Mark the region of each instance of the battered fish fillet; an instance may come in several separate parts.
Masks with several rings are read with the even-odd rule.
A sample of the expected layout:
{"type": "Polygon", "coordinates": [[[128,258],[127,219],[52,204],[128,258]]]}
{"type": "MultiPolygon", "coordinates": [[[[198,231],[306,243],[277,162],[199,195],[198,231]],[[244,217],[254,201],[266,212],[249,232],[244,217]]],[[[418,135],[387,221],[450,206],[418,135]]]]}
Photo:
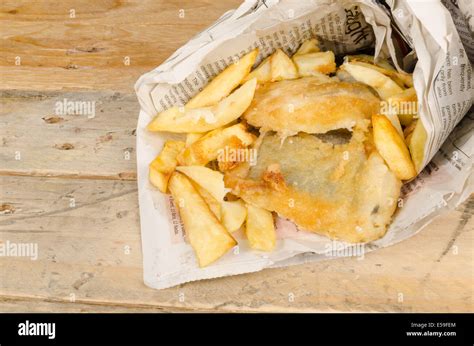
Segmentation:
{"type": "Polygon", "coordinates": [[[273,211],[279,215],[292,221],[301,229],[327,236],[331,238],[349,242],[366,242],[377,239],[383,236],[395,210],[401,187],[401,183],[388,168],[378,153],[372,148],[370,131],[355,128],[348,141],[347,136],[336,133],[316,136],[302,133],[287,138],[282,142],[281,137],[276,134],[266,134],[259,144],[257,162],[256,166],[243,165],[225,175],[225,183],[234,193],[248,203],[273,211]]]}
{"type": "Polygon", "coordinates": [[[281,136],[294,135],[299,132],[312,133],[323,133],[337,129],[352,129],[360,119],[368,119],[380,109],[380,99],[365,85],[358,83],[338,82],[324,75],[316,77],[309,77],[293,80],[285,80],[266,84],[259,86],[255,93],[253,101],[243,116],[249,124],[259,128],[263,131],[277,131],[281,136]]]}

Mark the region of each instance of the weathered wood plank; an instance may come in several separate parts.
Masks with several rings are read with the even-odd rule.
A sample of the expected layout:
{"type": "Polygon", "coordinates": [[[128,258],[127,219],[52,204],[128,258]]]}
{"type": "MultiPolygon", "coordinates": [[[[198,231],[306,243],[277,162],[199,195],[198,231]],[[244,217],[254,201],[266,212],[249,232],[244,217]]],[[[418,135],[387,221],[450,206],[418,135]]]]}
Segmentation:
{"type": "Polygon", "coordinates": [[[47,92],[3,91],[0,95],[0,162],[0,175],[23,175],[77,177],[108,179],[136,179],[135,142],[135,130],[139,107],[134,95],[103,91],[99,92],[47,92]],[[86,102],[85,106],[77,109],[83,114],[66,114],[77,112],[66,107],[75,102],[86,102]]]}
{"type": "Polygon", "coordinates": [[[238,7],[240,0],[215,1],[209,0],[182,0],[116,1],[112,0],[83,2],[69,1],[1,1],[0,6],[0,17],[2,29],[0,35],[0,79],[3,89],[50,90],[78,89],[80,90],[105,89],[132,93],[134,83],[139,76],[159,65],[177,49],[198,33],[211,24],[227,10],[238,7]]]}
{"type": "Polygon", "coordinates": [[[40,257],[35,261],[22,257],[0,257],[0,311],[125,311],[445,311],[472,311],[473,227],[473,200],[436,220],[418,235],[398,245],[369,254],[362,260],[342,259],[188,284],[166,290],[156,291],[143,286],[137,194],[135,180],[135,128],[138,106],[133,93],[133,84],[141,74],[157,66],[175,50],[229,9],[237,7],[240,1],[179,0],[78,2],[73,0],[32,2],[7,0],[0,3],[1,30],[0,35],[0,79],[2,90],[0,109],[0,241],[38,243],[40,257]],[[72,101],[96,101],[96,116],[91,119],[84,115],[55,115],[55,103],[65,99],[72,101]],[[66,90],[75,91],[111,90],[111,92],[67,93],[66,90]],[[60,177],[64,179],[41,178],[41,176],[60,177]]]}
{"type": "Polygon", "coordinates": [[[62,179],[1,176],[0,203],[3,211],[0,217],[0,240],[19,243],[25,242],[38,244],[39,256],[36,262],[24,257],[0,257],[0,267],[9,269],[0,273],[0,295],[6,303],[0,302],[0,310],[21,311],[29,310],[26,303],[19,304],[16,310],[12,305],[14,300],[40,302],[36,310],[44,309],[48,300],[57,305],[64,301],[61,311],[103,311],[102,305],[116,305],[116,312],[131,309],[150,309],[158,311],[169,309],[181,309],[230,311],[472,311],[473,227],[474,199],[437,219],[419,234],[399,244],[365,255],[364,259],[348,258],[264,271],[256,273],[186,284],[173,288],[157,291],[145,287],[142,277],[138,210],[136,182],[100,180],[62,179]],[[78,307],[71,306],[72,293],[78,307]],[[71,197],[75,202],[75,207],[70,207],[71,197]]]}
{"type": "Polygon", "coordinates": [[[152,69],[148,68],[136,68],[130,67],[125,70],[121,69],[93,68],[95,69],[69,69],[49,67],[42,68],[34,67],[0,66],[0,80],[3,90],[53,91],[64,90],[70,91],[77,90],[85,91],[100,90],[109,90],[126,93],[132,93],[135,83],[141,75],[152,69]]]}

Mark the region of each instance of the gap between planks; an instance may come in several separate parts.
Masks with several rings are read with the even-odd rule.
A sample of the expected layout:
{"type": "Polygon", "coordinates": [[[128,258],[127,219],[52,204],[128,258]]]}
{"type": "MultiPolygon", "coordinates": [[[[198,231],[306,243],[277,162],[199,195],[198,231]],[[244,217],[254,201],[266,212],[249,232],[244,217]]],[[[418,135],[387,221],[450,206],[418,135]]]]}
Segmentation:
{"type": "MultiPolygon", "coordinates": [[[[29,304],[57,304],[61,305],[63,309],[70,312],[70,310],[77,306],[82,309],[86,309],[89,312],[99,312],[104,310],[108,310],[116,313],[127,312],[129,309],[137,312],[160,312],[167,313],[171,312],[175,313],[179,312],[183,313],[196,312],[220,312],[224,313],[235,312],[243,312],[239,310],[220,310],[188,307],[170,306],[163,306],[148,304],[144,304],[117,302],[102,302],[77,299],[74,302],[67,299],[37,297],[0,295],[0,311],[5,312],[1,306],[11,303],[13,306],[18,304],[32,306],[29,304]]],[[[16,312],[18,310],[11,309],[16,312]]]]}

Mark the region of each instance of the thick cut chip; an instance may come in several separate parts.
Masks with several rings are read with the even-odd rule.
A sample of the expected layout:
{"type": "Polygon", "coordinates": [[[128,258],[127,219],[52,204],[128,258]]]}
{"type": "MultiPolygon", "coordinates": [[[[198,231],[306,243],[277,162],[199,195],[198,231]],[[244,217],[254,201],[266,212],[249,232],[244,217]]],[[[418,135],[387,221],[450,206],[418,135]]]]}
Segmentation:
{"type": "Polygon", "coordinates": [[[363,66],[359,64],[346,62],[340,68],[346,71],[354,78],[358,81],[362,83],[366,84],[374,88],[378,93],[382,99],[386,100],[390,97],[403,91],[403,89],[389,77],[378,71],[370,67],[363,66]]]}
{"type": "Polygon", "coordinates": [[[379,59],[375,62],[373,56],[363,55],[356,55],[354,56],[346,56],[346,60],[354,64],[371,68],[376,70],[391,78],[401,87],[413,87],[413,79],[412,75],[404,72],[399,72],[385,59],[379,59]]]}
{"type": "Polygon", "coordinates": [[[243,82],[245,82],[254,78],[256,79],[259,84],[265,83],[271,81],[272,77],[271,70],[271,59],[270,61],[271,56],[269,56],[262,61],[257,68],[252,71],[244,80],[243,82]]]}
{"type": "Polygon", "coordinates": [[[245,81],[255,78],[259,84],[268,83],[266,82],[288,79],[293,79],[298,78],[298,72],[296,67],[292,60],[280,49],[277,49],[273,54],[263,60],[258,67],[249,74],[244,80],[245,81]]]}
{"type": "Polygon", "coordinates": [[[298,72],[296,67],[294,63],[281,49],[277,49],[271,57],[271,80],[275,81],[298,78],[298,72]]]}
{"type": "Polygon", "coordinates": [[[377,150],[384,159],[387,164],[399,179],[404,180],[410,179],[416,176],[416,171],[408,149],[403,137],[398,132],[387,117],[383,115],[374,115],[372,119],[374,142],[377,150]]]}
{"type": "Polygon", "coordinates": [[[391,65],[387,59],[379,58],[375,61],[374,56],[370,55],[363,54],[359,54],[357,55],[349,55],[345,57],[346,60],[350,62],[363,62],[378,66],[387,70],[396,71],[394,67],[391,65]]]}
{"type": "Polygon", "coordinates": [[[405,126],[409,126],[418,113],[418,105],[416,92],[413,87],[405,90],[398,94],[391,96],[388,100],[389,107],[398,115],[401,124],[405,126]]]}
{"type": "Polygon", "coordinates": [[[255,150],[252,146],[247,147],[243,146],[241,141],[237,142],[238,143],[233,143],[227,147],[225,149],[217,158],[218,162],[218,169],[222,172],[224,172],[232,170],[243,163],[254,164],[257,159],[255,150]]]}
{"type": "Polygon", "coordinates": [[[222,202],[220,202],[213,197],[210,192],[209,192],[204,188],[198,184],[194,182],[192,182],[194,187],[204,200],[210,209],[220,222],[221,220],[222,222],[222,215],[221,206],[222,202]]]}
{"type": "Polygon", "coordinates": [[[413,132],[406,138],[413,162],[415,166],[417,172],[421,171],[424,159],[424,152],[427,135],[426,131],[420,119],[418,119],[414,125],[413,132]]]}
{"type": "Polygon", "coordinates": [[[299,76],[305,77],[308,76],[312,76],[319,73],[328,74],[332,73],[336,71],[336,66],[334,53],[331,51],[327,51],[325,52],[312,53],[301,55],[297,55],[292,58],[297,67],[299,76]]]}
{"type": "Polygon", "coordinates": [[[401,88],[409,87],[413,86],[412,77],[410,74],[398,72],[396,70],[383,68],[377,65],[358,61],[352,61],[351,64],[369,68],[379,72],[389,77],[401,88]]]}
{"type": "Polygon", "coordinates": [[[219,158],[219,156],[222,156],[220,161],[224,161],[226,153],[228,153],[229,147],[233,150],[238,150],[247,146],[254,142],[256,138],[253,134],[247,132],[245,125],[240,123],[223,129],[217,129],[208,133],[186,148],[178,158],[180,165],[205,165],[209,162],[219,158]]]}
{"type": "Polygon", "coordinates": [[[185,142],[187,147],[194,143],[195,142],[205,134],[203,133],[188,133],[186,136],[186,140],[185,142]]]}
{"type": "Polygon", "coordinates": [[[189,101],[186,106],[189,108],[197,108],[215,105],[218,102],[229,95],[231,91],[239,85],[249,73],[258,55],[258,49],[254,49],[234,63],[229,66],[218,75],[198,94],[189,101]]]}
{"type": "Polygon", "coordinates": [[[356,79],[351,76],[348,72],[340,68],[338,68],[336,72],[336,77],[341,81],[345,82],[349,82],[354,83],[352,82],[357,82],[356,79]]]}
{"type": "Polygon", "coordinates": [[[293,56],[294,57],[298,55],[302,55],[311,53],[315,53],[320,52],[318,39],[317,41],[316,37],[306,41],[302,43],[302,44],[297,51],[293,56]]]}
{"type": "Polygon", "coordinates": [[[325,75],[317,77],[306,77],[294,80],[288,80],[265,84],[259,87],[251,104],[243,116],[249,124],[259,128],[261,132],[268,130],[277,132],[284,135],[291,135],[299,132],[314,133],[323,133],[337,129],[351,129],[359,121],[363,120],[370,121],[371,116],[379,112],[380,106],[380,99],[366,86],[360,83],[337,82],[325,75]]]}
{"type": "Polygon", "coordinates": [[[195,251],[198,261],[200,267],[205,267],[218,259],[238,243],[235,240],[219,221],[209,208],[205,201],[192,185],[188,178],[180,173],[174,172],[171,177],[169,183],[169,188],[174,199],[177,203],[180,216],[184,224],[187,239],[195,251]]]}
{"type": "Polygon", "coordinates": [[[245,172],[229,172],[225,174],[225,185],[232,189],[232,193],[240,197],[247,203],[275,212],[280,216],[294,222],[300,229],[309,231],[347,242],[365,242],[374,240],[383,236],[396,208],[401,186],[401,182],[387,166],[377,152],[370,148],[371,134],[355,129],[351,135],[348,131],[334,131],[330,134],[318,135],[299,134],[285,139],[283,143],[277,135],[267,133],[259,147],[257,164],[245,172]]]}
{"type": "Polygon", "coordinates": [[[245,232],[251,248],[262,251],[272,251],[276,244],[276,233],[272,213],[265,209],[253,205],[247,204],[247,211],[246,228],[245,232]]]}
{"type": "Polygon", "coordinates": [[[223,178],[224,178],[223,174],[219,172],[203,166],[179,166],[175,169],[184,174],[194,182],[210,193],[213,198],[220,202],[222,201],[229,190],[225,188],[223,178]]]}
{"type": "Polygon", "coordinates": [[[382,112],[381,113],[386,116],[393,126],[397,131],[402,138],[404,138],[403,131],[399,118],[396,113],[390,112],[390,111],[386,113],[382,112]]]}
{"type": "Polygon", "coordinates": [[[237,230],[241,227],[245,220],[247,215],[247,209],[244,202],[239,199],[234,201],[223,201],[221,205],[221,218],[222,222],[225,227],[229,232],[233,232],[237,230]]]}
{"type": "Polygon", "coordinates": [[[182,151],[185,145],[184,142],[178,141],[170,141],[165,142],[164,146],[160,154],[150,163],[149,170],[149,178],[150,182],[162,192],[165,193],[167,192],[167,187],[169,179],[172,173],[177,165],[177,158],[178,154],[182,151]]]}
{"type": "Polygon", "coordinates": [[[209,131],[223,126],[237,119],[248,107],[252,101],[257,83],[255,78],[244,84],[230,95],[214,106],[201,108],[177,107],[176,106],[158,114],[147,126],[148,131],[163,131],[179,133],[200,133],[209,131]]]}
{"type": "Polygon", "coordinates": [[[239,163],[244,162],[250,162],[255,159],[251,149],[243,145],[241,141],[234,138],[235,140],[230,143],[226,146],[222,152],[220,152],[217,158],[218,167],[219,171],[224,172],[234,169],[239,163]]]}
{"type": "Polygon", "coordinates": [[[408,145],[409,142],[409,139],[414,130],[417,123],[417,120],[415,120],[409,125],[404,128],[403,133],[405,140],[405,141],[408,145]]]}
{"type": "Polygon", "coordinates": [[[195,188],[207,203],[211,210],[222,223],[227,230],[232,232],[240,228],[246,217],[246,208],[241,200],[229,201],[225,201],[224,198],[230,189],[225,188],[223,180],[224,177],[222,173],[210,169],[202,166],[178,166],[175,170],[185,174],[192,182],[195,188]]]}

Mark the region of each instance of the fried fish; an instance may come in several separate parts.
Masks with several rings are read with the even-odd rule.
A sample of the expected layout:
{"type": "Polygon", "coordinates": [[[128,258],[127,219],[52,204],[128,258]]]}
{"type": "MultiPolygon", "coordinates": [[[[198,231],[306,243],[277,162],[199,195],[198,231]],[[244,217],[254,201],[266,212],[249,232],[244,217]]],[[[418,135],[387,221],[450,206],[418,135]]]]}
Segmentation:
{"type": "Polygon", "coordinates": [[[339,82],[323,74],[319,76],[307,77],[294,80],[285,80],[266,84],[259,86],[255,93],[253,101],[242,117],[251,125],[257,127],[262,131],[275,131],[284,136],[297,134],[298,132],[313,133],[323,133],[337,129],[352,129],[360,120],[367,119],[378,112],[380,105],[380,100],[368,86],[359,83],[339,82]]]}
{"type": "Polygon", "coordinates": [[[388,168],[371,143],[371,133],[366,129],[356,128],[350,136],[349,141],[346,134],[336,133],[320,136],[301,133],[297,135],[288,137],[283,142],[276,133],[264,135],[260,142],[258,149],[257,164],[253,166],[247,165],[225,175],[226,186],[232,189],[232,192],[248,203],[275,212],[279,215],[292,221],[301,229],[327,236],[331,238],[349,242],[367,242],[382,237],[396,208],[401,186],[401,182],[388,168]]]}

